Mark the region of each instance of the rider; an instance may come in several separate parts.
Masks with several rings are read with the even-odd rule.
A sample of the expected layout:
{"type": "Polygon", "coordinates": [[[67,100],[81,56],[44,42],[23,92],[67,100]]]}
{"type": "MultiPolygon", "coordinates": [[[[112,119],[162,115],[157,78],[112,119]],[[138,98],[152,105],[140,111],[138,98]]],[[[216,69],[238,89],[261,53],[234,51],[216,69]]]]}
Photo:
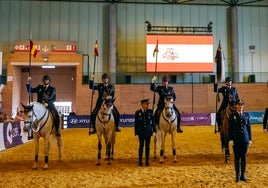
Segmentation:
{"type": "MultiPolygon", "coordinates": [[[[102,76],[102,83],[101,83],[97,85],[93,86],[94,82],[93,83],[94,75],[92,75],[90,81],[90,86],[89,84],[90,89],[93,89],[98,91],[98,98],[96,102],[96,105],[94,109],[91,114],[91,118],[92,126],[93,129],[91,133],[92,134],[96,133],[95,122],[97,114],[104,100],[107,96],[111,96],[113,99],[115,94],[115,89],[113,85],[110,83],[109,82],[109,75],[106,73],[105,72],[102,76]]],[[[120,115],[119,112],[115,106],[113,106],[113,110],[112,111],[115,118],[115,122],[116,130],[118,132],[122,131],[119,128],[120,115]]]]}
{"type": "MultiPolygon", "coordinates": [[[[157,125],[159,124],[160,114],[163,109],[164,109],[165,105],[165,101],[164,101],[166,96],[172,96],[175,102],[176,98],[176,95],[173,88],[174,87],[168,86],[168,79],[165,75],[162,79],[162,85],[156,86],[155,85],[156,77],[155,75],[152,79],[150,87],[150,90],[158,93],[159,97],[159,98],[156,111],[155,112],[155,121],[157,125]]],[[[183,131],[180,127],[180,113],[174,104],[174,109],[178,118],[177,125],[177,131],[178,133],[182,133],[183,131]]]]}
{"type": "Polygon", "coordinates": [[[223,97],[222,103],[221,104],[216,114],[216,120],[218,125],[220,126],[222,121],[221,114],[223,110],[225,110],[228,105],[228,104],[230,101],[234,101],[234,102],[238,100],[239,98],[238,92],[237,88],[233,87],[232,86],[232,78],[230,77],[226,77],[225,82],[226,86],[222,86],[221,88],[218,88],[218,84],[215,83],[214,86],[214,92],[222,93],[223,97]]]}
{"type": "MultiPolygon", "coordinates": [[[[36,86],[38,87],[32,88],[30,85],[31,77],[28,77],[28,82],[26,85],[27,90],[29,94],[33,93],[37,93],[37,101],[47,107],[51,112],[54,118],[54,124],[56,128],[56,136],[60,137],[61,136],[59,130],[59,123],[60,123],[58,111],[56,109],[54,103],[56,100],[56,88],[50,85],[50,81],[51,81],[50,77],[48,75],[44,75],[42,80],[43,84],[41,85],[36,86]]],[[[33,138],[32,129],[29,133],[28,138],[31,139],[33,138]]]]}

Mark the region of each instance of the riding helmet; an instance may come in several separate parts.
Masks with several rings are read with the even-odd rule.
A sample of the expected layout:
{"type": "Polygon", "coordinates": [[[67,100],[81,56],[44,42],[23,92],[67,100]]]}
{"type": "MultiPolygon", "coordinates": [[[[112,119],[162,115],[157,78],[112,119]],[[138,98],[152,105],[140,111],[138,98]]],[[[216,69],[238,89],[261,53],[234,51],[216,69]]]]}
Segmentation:
{"type": "Polygon", "coordinates": [[[162,79],[162,82],[168,82],[169,80],[165,75],[162,79]]]}
{"type": "Polygon", "coordinates": [[[109,75],[106,73],[105,72],[102,76],[102,79],[107,78],[109,78],[109,75]]]}
{"type": "Polygon", "coordinates": [[[48,75],[44,75],[43,78],[43,80],[49,80],[50,81],[51,80],[49,76],[48,75]]]}
{"type": "Polygon", "coordinates": [[[232,81],[232,78],[230,77],[226,77],[225,82],[232,81]]]}

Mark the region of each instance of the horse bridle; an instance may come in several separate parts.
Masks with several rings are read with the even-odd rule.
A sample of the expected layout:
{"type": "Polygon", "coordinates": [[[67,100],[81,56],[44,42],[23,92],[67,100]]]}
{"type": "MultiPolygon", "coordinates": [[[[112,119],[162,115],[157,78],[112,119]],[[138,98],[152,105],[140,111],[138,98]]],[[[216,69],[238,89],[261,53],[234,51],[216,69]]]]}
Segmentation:
{"type": "MultiPolygon", "coordinates": [[[[176,117],[171,121],[165,117],[167,116],[164,115],[164,112],[162,112],[162,116],[164,119],[166,121],[170,123],[173,123],[176,119],[178,117],[174,116],[176,117]]],[[[170,112],[171,115],[166,117],[173,117],[172,116],[174,113],[174,108],[173,108],[169,106],[165,106],[164,110],[166,111],[167,109],[171,109],[171,114],[170,112]]]]}
{"type": "Polygon", "coordinates": [[[30,121],[26,121],[23,123],[28,124],[30,124],[31,127],[34,132],[39,132],[44,126],[47,122],[49,118],[48,113],[49,112],[47,108],[43,116],[39,119],[38,118],[36,114],[32,108],[30,111],[29,109],[29,112],[32,111],[32,114],[30,119],[31,119],[30,121]],[[43,123],[41,125],[40,123],[44,118],[46,115],[47,117],[43,123]],[[34,121],[33,122],[34,116],[36,120],[34,121]]]}
{"type": "MultiPolygon", "coordinates": [[[[109,122],[111,118],[111,113],[113,112],[109,113],[100,112],[102,118],[101,119],[99,115],[98,118],[100,122],[105,124],[109,122]],[[105,122],[103,117],[105,116],[108,116],[108,120],[106,121],[105,122]]],[[[104,104],[103,103],[103,105],[104,105],[104,104]]],[[[107,105],[107,104],[106,103],[106,105],[107,105]]]]}

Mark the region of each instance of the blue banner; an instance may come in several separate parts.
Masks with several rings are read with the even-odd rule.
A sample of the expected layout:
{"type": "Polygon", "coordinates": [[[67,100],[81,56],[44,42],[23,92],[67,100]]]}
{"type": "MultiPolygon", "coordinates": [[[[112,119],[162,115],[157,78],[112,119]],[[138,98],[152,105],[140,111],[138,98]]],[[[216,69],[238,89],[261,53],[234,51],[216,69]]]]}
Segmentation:
{"type": "MultiPolygon", "coordinates": [[[[88,128],[90,124],[90,115],[74,115],[70,116],[67,116],[67,128],[88,128]]],[[[119,126],[122,127],[127,127],[134,126],[134,115],[126,114],[122,115],[120,115],[120,121],[119,126]]]]}
{"type": "Polygon", "coordinates": [[[250,120],[251,124],[262,124],[263,122],[264,112],[248,112],[250,115],[250,120]]]}

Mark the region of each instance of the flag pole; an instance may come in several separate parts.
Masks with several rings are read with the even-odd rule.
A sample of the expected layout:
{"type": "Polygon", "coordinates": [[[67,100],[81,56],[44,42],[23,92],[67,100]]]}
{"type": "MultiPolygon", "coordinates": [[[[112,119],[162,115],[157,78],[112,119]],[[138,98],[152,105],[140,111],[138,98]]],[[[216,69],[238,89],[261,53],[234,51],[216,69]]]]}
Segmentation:
{"type": "MultiPolygon", "coordinates": [[[[158,35],[157,37],[157,41],[156,46],[154,50],[153,56],[155,56],[155,68],[154,77],[156,77],[157,68],[158,56],[158,51],[159,53],[158,46],[158,35]]],[[[155,99],[155,89],[154,87],[153,98],[153,103],[152,108],[154,111],[155,99]]]]}
{"type": "MultiPolygon", "coordinates": [[[[216,91],[217,89],[216,100],[216,112],[217,114],[218,107],[218,103],[220,99],[219,97],[218,86],[220,82],[222,75],[222,55],[221,44],[221,40],[219,40],[219,44],[217,49],[215,58],[216,66],[216,81],[215,85],[217,85],[216,91]]],[[[217,128],[217,126],[216,115],[215,117],[215,127],[214,131],[215,133],[219,131],[219,124],[217,128]]]]}
{"type": "MultiPolygon", "coordinates": [[[[94,60],[93,71],[92,75],[93,74],[92,86],[91,101],[90,111],[90,115],[91,117],[93,106],[93,99],[95,91],[94,90],[94,82],[95,70],[97,58],[99,56],[98,49],[98,41],[96,40],[94,47],[94,60]]],[[[89,135],[91,135],[92,122],[90,117],[89,131],[89,135]]]]}
{"type": "MultiPolygon", "coordinates": [[[[32,33],[30,31],[29,40],[29,47],[30,45],[29,52],[29,72],[28,77],[31,77],[31,63],[32,59],[31,55],[32,56],[31,52],[33,47],[32,37],[32,33]]],[[[28,79],[29,86],[28,99],[29,105],[31,101],[31,79],[28,79]]]]}

